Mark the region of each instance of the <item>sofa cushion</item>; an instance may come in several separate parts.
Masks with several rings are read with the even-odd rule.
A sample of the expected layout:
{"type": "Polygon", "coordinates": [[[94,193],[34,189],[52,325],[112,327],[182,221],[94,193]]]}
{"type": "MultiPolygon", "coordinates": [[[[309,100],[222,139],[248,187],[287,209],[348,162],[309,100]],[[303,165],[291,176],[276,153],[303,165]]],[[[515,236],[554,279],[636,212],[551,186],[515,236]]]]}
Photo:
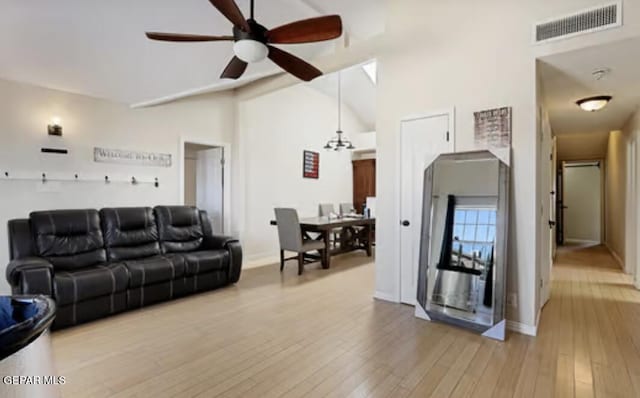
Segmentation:
{"type": "Polygon", "coordinates": [[[57,210],[53,211],[34,212],[30,214],[31,226],[34,236],[37,255],[45,258],[53,264],[56,270],[73,270],[106,262],[106,256],[98,212],[94,210],[57,210]]]}
{"type": "Polygon", "coordinates": [[[198,250],[202,243],[204,234],[201,225],[199,212],[196,208],[185,206],[159,206],[154,209],[158,226],[161,249],[165,253],[187,252],[198,250]]]}
{"type": "Polygon", "coordinates": [[[120,263],[101,265],[83,269],[70,271],[56,271],[54,277],[54,297],[59,306],[76,303],[97,297],[106,296],[125,291],[127,288],[129,280],[128,271],[124,264],[120,263]]]}
{"type": "Polygon", "coordinates": [[[176,256],[171,258],[160,256],[150,257],[150,258],[135,260],[128,260],[123,262],[129,271],[130,276],[129,287],[132,288],[141,287],[168,281],[185,276],[185,262],[183,258],[176,256]]]}
{"type": "Polygon", "coordinates": [[[158,240],[158,231],[153,210],[147,207],[140,207],[136,208],[105,208],[100,211],[100,215],[107,256],[110,261],[120,261],[130,259],[135,259],[155,256],[160,254],[160,248],[158,240]]]}
{"type": "Polygon", "coordinates": [[[215,271],[227,270],[229,266],[229,254],[227,250],[212,250],[210,251],[201,251],[186,253],[182,253],[181,256],[184,257],[186,264],[186,275],[189,276],[207,273],[215,271]]]}

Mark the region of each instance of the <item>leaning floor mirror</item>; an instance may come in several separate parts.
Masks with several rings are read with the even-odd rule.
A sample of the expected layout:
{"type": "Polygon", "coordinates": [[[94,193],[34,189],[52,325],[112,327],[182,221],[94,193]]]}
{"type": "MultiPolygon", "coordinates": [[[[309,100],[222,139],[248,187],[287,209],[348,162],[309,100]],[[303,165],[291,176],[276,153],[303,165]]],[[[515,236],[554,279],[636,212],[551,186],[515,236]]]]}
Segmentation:
{"type": "Polygon", "coordinates": [[[507,241],[509,177],[509,165],[488,151],[440,155],[425,171],[423,205],[416,314],[420,318],[445,322],[470,329],[491,338],[505,340],[505,290],[507,266],[507,241]]]}

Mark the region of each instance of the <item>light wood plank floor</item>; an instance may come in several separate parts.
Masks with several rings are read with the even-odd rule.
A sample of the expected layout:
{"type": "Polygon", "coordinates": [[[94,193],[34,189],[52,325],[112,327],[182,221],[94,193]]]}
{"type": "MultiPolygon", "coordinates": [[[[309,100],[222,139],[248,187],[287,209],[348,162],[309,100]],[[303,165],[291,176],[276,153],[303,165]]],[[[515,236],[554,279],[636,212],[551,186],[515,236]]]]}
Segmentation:
{"type": "Polygon", "coordinates": [[[329,272],[311,265],[300,278],[292,262],[281,276],[276,265],[245,271],[238,286],[159,305],[55,333],[53,343],[59,373],[68,379],[63,391],[65,397],[456,397],[640,397],[640,296],[603,247],[561,249],[554,272],[552,297],[543,312],[537,339],[511,333],[506,343],[495,342],[460,329],[414,319],[412,308],[373,300],[374,270],[369,258],[356,254],[337,258],[329,272]]]}

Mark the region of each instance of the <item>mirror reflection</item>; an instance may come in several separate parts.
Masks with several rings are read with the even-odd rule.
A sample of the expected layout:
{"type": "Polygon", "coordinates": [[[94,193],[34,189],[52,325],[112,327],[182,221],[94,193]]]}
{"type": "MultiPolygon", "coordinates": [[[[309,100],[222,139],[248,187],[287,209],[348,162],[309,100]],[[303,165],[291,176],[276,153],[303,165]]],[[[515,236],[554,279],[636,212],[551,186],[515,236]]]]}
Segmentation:
{"type": "Polygon", "coordinates": [[[432,303],[448,310],[451,315],[474,319],[478,322],[488,325],[492,324],[492,277],[494,253],[497,209],[493,207],[469,206],[456,205],[455,195],[448,195],[447,217],[441,249],[435,272],[435,279],[432,296],[432,303]]]}
{"type": "Polygon", "coordinates": [[[420,271],[418,285],[418,301],[430,317],[455,323],[484,332],[504,319],[504,299],[506,240],[504,234],[506,227],[506,210],[508,186],[508,167],[489,152],[476,152],[464,154],[442,155],[428,167],[425,173],[424,210],[420,271]]]}

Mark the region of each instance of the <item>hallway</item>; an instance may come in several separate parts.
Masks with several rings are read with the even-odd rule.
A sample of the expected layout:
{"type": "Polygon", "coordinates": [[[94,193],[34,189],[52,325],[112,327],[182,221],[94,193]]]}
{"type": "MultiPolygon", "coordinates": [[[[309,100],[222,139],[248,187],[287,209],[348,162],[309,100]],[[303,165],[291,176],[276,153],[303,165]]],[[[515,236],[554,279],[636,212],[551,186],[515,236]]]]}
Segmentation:
{"type": "Polygon", "coordinates": [[[533,355],[527,355],[526,361],[535,361],[539,355],[539,365],[536,396],[552,396],[552,390],[546,394],[537,388],[543,388],[544,384],[555,385],[555,396],[566,397],[640,397],[640,292],[633,288],[631,277],[624,274],[605,246],[566,246],[559,249],[553,272],[553,285],[551,299],[542,311],[538,337],[529,349],[533,355]],[[555,369],[555,375],[549,370],[555,369]]]}

